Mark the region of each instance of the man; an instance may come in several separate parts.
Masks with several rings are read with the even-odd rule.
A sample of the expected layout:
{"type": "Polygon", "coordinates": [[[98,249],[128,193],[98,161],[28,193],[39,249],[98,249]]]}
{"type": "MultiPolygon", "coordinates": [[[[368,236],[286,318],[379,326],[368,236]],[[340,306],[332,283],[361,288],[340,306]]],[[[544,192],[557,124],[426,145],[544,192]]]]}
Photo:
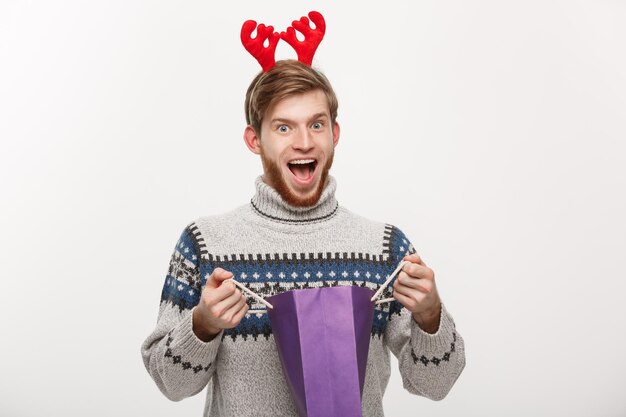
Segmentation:
{"type": "Polygon", "coordinates": [[[463,369],[465,362],[463,342],[437,292],[433,272],[416,253],[407,237],[396,227],[363,218],[338,205],[335,197],[336,181],[329,173],[340,134],[335,93],[325,76],[318,71],[298,61],[286,60],[259,74],[248,88],[245,107],[248,126],[244,130],[244,140],[250,150],[261,157],[264,172],[256,181],[256,192],[249,203],[223,215],[200,218],[186,228],[176,246],[163,290],[157,326],[141,347],[146,367],[162,392],[171,400],[180,400],[207,388],[205,416],[296,416],[297,412],[284,378],[267,314],[259,310],[263,306],[246,298],[229,278],[235,279],[261,296],[269,296],[290,289],[345,285],[359,285],[377,289],[400,261],[408,260],[394,281],[392,295],[396,301],[376,307],[371,335],[362,405],[363,416],[383,416],[382,399],[390,374],[389,349],[398,357],[404,387],[412,393],[438,400],[446,395],[463,369]]]}

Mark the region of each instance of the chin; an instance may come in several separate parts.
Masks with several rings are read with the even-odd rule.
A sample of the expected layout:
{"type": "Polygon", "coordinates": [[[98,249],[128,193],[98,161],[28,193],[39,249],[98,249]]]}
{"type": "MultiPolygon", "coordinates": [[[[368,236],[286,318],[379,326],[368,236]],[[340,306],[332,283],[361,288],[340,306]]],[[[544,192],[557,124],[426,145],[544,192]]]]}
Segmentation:
{"type": "Polygon", "coordinates": [[[326,180],[320,178],[309,190],[302,192],[298,191],[295,187],[288,185],[288,181],[281,181],[279,185],[276,186],[276,190],[287,203],[293,206],[300,207],[308,207],[313,206],[318,203],[319,200],[323,191],[326,180]]]}
{"type": "Polygon", "coordinates": [[[317,169],[321,168],[321,172],[315,172],[319,177],[310,188],[312,188],[301,193],[289,183],[296,180],[290,177],[294,175],[287,167],[287,172],[281,171],[277,163],[269,160],[261,153],[264,170],[264,175],[265,181],[275,189],[287,204],[297,207],[308,207],[313,206],[318,203],[326,184],[329,171],[333,161],[333,155],[328,159],[323,167],[316,167],[317,169]]]}

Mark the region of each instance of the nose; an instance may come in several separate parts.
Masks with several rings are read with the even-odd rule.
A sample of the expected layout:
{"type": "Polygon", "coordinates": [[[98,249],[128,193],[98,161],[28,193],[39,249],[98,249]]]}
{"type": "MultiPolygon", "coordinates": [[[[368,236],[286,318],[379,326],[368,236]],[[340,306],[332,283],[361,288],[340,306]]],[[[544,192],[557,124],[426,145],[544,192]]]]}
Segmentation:
{"type": "Polygon", "coordinates": [[[314,142],[310,132],[306,129],[299,129],[296,135],[295,133],[292,144],[292,146],[295,149],[304,152],[311,150],[314,146],[314,142]]]}

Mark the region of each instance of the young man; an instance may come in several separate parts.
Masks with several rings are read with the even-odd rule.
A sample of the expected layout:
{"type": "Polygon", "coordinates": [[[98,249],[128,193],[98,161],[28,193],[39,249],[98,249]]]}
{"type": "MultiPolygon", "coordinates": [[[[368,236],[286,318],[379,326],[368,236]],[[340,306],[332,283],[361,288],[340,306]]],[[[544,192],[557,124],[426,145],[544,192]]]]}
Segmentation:
{"type": "Polygon", "coordinates": [[[337,99],[329,82],[319,71],[297,61],[286,60],[258,75],[248,89],[245,107],[248,126],[244,130],[244,140],[250,150],[261,157],[264,172],[256,181],[256,193],[249,203],[223,215],[199,218],[186,228],[175,248],[163,290],[157,326],[141,347],[146,367],[162,392],[171,400],[180,400],[207,388],[205,416],[296,416],[297,412],[281,369],[281,365],[267,314],[258,310],[263,306],[245,297],[228,278],[234,278],[261,296],[267,296],[293,289],[346,285],[365,286],[377,290],[402,259],[407,261],[386,294],[397,301],[377,306],[374,314],[362,401],[363,416],[383,416],[382,399],[390,374],[389,350],[397,356],[404,386],[411,393],[438,400],[447,394],[463,369],[465,362],[463,342],[437,292],[433,272],[416,253],[407,237],[396,227],[363,218],[338,205],[335,195],[336,181],[329,173],[340,134],[337,118],[337,99]]]}

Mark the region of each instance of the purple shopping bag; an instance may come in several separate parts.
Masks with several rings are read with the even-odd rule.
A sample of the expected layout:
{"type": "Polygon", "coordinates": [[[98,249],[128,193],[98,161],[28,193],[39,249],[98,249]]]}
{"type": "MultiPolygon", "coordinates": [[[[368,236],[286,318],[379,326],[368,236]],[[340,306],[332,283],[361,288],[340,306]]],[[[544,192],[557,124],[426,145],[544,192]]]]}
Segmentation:
{"type": "Polygon", "coordinates": [[[374,294],[372,290],[363,287],[341,286],[335,287],[286,291],[266,299],[274,306],[268,311],[284,374],[301,417],[362,417],[361,403],[375,303],[370,300],[374,294]]]}

